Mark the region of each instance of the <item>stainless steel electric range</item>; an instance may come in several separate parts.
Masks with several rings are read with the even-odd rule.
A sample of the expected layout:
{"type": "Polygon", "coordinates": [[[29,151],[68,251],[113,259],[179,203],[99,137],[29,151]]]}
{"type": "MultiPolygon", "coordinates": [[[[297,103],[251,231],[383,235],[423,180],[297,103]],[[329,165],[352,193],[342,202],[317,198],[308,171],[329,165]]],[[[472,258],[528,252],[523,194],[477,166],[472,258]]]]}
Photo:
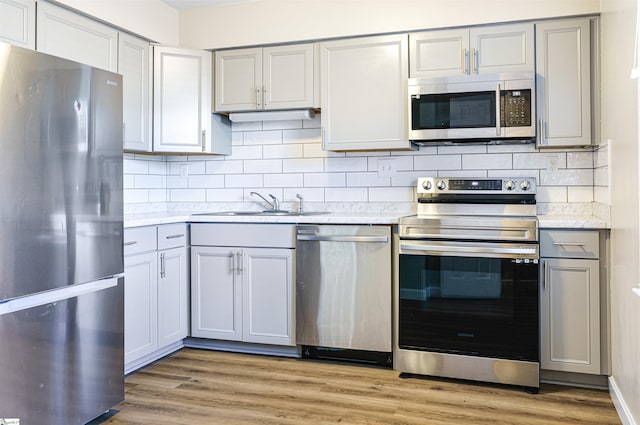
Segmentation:
{"type": "Polygon", "coordinates": [[[538,229],[536,215],[536,178],[444,178],[427,177],[417,179],[417,215],[401,219],[395,236],[394,321],[394,368],[404,373],[456,378],[524,386],[535,392],[539,386],[539,354],[538,229]]]}

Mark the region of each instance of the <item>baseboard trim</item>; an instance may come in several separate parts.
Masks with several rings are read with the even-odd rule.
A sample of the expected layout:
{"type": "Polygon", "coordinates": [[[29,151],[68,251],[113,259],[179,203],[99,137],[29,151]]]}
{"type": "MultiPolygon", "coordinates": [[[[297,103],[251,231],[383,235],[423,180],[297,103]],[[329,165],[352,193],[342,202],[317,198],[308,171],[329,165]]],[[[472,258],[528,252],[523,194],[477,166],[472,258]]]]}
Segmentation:
{"type": "Polygon", "coordinates": [[[632,413],[622,395],[618,386],[617,385],[613,376],[609,377],[609,389],[610,395],[616,410],[621,420],[623,425],[638,425],[634,418],[632,413]]]}
{"type": "Polygon", "coordinates": [[[299,358],[301,356],[298,346],[280,346],[229,341],[214,340],[190,337],[184,340],[185,347],[190,348],[195,348],[212,350],[254,354],[299,358]]]}
{"type": "Polygon", "coordinates": [[[140,369],[143,367],[148,365],[179,350],[184,347],[183,339],[150,354],[126,364],[125,365],[125,376],[140,369]]]}

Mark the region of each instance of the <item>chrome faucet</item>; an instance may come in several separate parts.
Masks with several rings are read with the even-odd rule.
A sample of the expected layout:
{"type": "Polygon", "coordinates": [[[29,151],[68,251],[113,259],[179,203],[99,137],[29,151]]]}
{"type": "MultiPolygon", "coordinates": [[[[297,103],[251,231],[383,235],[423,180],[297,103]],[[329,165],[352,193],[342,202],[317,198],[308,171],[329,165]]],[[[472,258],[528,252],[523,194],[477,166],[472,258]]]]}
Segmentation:
{"type": "Polygon", "coordinates": [[[272,202],[269,201],[259,193],[253,191],[249,193],[251,194],[249,195],[255,195],[259,197],[263,200],[270,206],[272,211],[279,211],[279,202],[277,198],[273,195],[271,194],[267,195],[272,198],[272,202]]]}
{"type": "Polygon", "coordinates": [[[298,214],[302,214],[304,213],[303,206],[303,196],[300,194],[296,194],[296,198],[300,199],[299,200],[298,207],[298,214]]]}

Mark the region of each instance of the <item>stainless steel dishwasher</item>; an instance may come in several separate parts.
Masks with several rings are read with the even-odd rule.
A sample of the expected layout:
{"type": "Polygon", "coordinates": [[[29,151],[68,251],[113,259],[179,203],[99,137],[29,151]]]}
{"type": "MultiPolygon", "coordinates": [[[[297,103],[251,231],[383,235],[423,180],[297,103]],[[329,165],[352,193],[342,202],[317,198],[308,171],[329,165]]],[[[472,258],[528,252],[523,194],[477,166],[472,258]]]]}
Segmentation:
{"type": "Polygon", "coordinates": [[[391,233],[390,226],[360,225],[299,225],[297,231],[296,258],[296,328],[297,344],[303,346],[303,357],[317,357],[346,359],[390,363],[392,318],[391,233]]]}

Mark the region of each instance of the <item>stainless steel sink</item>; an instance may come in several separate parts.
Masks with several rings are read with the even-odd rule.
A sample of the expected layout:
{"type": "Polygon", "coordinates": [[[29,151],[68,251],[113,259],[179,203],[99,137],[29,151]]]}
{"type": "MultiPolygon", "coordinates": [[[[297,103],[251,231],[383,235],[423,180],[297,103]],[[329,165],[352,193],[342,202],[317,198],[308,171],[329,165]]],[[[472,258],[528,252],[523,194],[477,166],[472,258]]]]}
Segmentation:
{"type": "Polygon", "coordinates": [[[300,212],[281,210],[273,211],[275,210],[267,210],[263,211],[218,211],[214,212],[198,213],[192,215],[203,216],[201,215],[214,216],[304,216],[321,215],[328,214],[331,212],[316,212],[312,211],[304,212],[300,213],[300,212]]]}

